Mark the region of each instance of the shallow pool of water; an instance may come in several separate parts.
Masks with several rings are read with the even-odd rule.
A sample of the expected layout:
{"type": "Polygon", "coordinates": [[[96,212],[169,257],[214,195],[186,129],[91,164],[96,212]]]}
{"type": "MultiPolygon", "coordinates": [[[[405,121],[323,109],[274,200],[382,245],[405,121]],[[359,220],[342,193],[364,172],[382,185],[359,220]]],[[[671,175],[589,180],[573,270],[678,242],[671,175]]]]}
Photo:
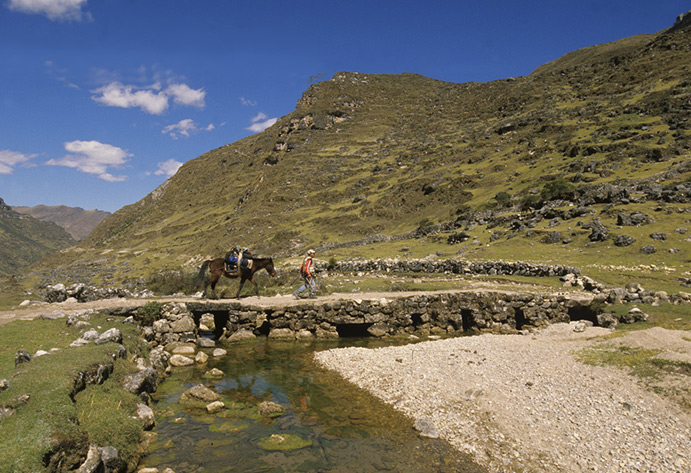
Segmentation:
{"type": "Polygon", "coordinates": [[[139,467],[171,468],[177,473],[224,472],[458,472],[477,473],[486,471],[441,440],[420,438],[412,427],[412,421],[366,392],[347,383],[336,374],[321,368],[313,362],[313,351],[348,345],[372,346],[382,342],[366,339],[340,339],[335,341],[306,343],[261,340],[251,343],[225,346],[229,353],[221,359],[210,359],[208,364],[176,369],[162,384],[154,395],[158,438],[139,467]],[[218,392],[227,407],[219,413],[211,416],[205,410],[182,407],[178,401],[183,391],[201,382],[218,392]],[[264,400],[282,405],[286,413],[274,419],[259,416],[258,405],[264,400]],[[224,377],[215,379],[203,378],[210,368],[222,369],[224,377]]]}

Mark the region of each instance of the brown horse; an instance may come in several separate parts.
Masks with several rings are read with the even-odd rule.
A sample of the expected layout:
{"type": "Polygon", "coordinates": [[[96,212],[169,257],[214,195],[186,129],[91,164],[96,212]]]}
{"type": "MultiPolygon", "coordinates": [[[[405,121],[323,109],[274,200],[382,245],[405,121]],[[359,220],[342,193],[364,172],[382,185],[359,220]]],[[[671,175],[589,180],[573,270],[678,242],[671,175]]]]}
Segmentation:
{"type": "Polygon", "coordinates": [[[249,280],[254,286],[256,295],[259,296],[259,290],[254,278],[254,274],[263,268],[272,276],[276,275],[272,257],[252,257],[252,263],[251,268],[243,267],[237,272],[231,273],[227,272],[225,267],[224,258],[219,258],[204,261],[196,280],[198,286],[204,279],[207,268],[210,272],[210,279],[204,283],[203,292],[202,297],[206,297],[207,286],[211,285],[212,294],[212,298],[217,298],[215,290],[216,285],[222,276],[233,279],[240,277],[240,284],[235,298],[239,298],[240,293],[246,280],[249,280]]]}

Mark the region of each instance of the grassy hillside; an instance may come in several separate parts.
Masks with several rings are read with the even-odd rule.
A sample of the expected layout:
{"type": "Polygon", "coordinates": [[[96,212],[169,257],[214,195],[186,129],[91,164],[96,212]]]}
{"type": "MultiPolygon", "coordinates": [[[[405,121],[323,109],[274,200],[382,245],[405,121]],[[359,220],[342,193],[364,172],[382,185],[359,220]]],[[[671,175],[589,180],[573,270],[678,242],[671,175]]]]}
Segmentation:
{"type": "Polygon", "coordinates": [[[221,256],[232,245],[248,246],[259,252],[285,257],[296,256],[309,247],[317,247],[320,258],[458,256],[471,259],[507,259],[564,263],[582,267],[585,273],[614,284],[630,274],[663,282],[662,287],[678,288],[677,280],[689,272],[689,234],[683,230],[690,226],[691,148],[691,32],[686,20],[669,30],[578,50],[541,67],[528,76],[485,83],[452,84],[412,74],[374,75],[344,72],[308,88],[293,111],[264,132],[211,151],[186,163],[171,179],[142,200],[111,215],[74,249],[53,257],[51,264],[63,268],[62,276],[70,279],[70,268],[96,261],[112,280],[140,277],[168,269],[194,270],[205,258],[221,256]],[[637,211],[648,217],[644,225],[629,225],[621,221],[637,211]],[[606,227],[607,236],[599,241],[591,238],[593,221],[606,227]],[[471,238],[449,245],[448,237],[464,230],[471,238]],[[625,236],[635,241],[627,246],[616,245],[625,236]],[[640,252],[647,245],[655,246],[655,254],[640,252]]]}
{"type": "Polygon", "coordinates": [[[20,214],[14,211],[0,199],[0,275],[11,275],[16,274],[38,261],[45,256],[72,246],[75,242],[72,238],[64,229],[53,223],[39,221],[31,217],[20,214]]]}

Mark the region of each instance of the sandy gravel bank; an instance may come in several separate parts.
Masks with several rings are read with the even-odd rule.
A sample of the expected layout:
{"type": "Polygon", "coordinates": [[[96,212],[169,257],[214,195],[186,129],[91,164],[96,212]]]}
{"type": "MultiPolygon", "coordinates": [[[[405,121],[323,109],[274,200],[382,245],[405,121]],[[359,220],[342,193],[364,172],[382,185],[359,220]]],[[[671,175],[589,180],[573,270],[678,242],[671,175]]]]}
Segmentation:
{"type": "MultiPolygon", "coordinates": [[[[316,360],[423,424],[428,423],[431,435],[437,434],[494,472],[669,472],[688,473],[691,469],[691,416],[673,403],[637,385],[635,380],[619,370],[585,365],[575,359],[573,352],[598,342],[592,338],[610,331],[592,327],[581,333],[573,332],[574,324],[558,324],[532,335],[485,335],[424,342],[412,345],[377,349],[345,348],[315,353],[316,360]]],[[[656,341],[667,338],[676,353],[691,353],[691,333],[663,333],[664,329],[652,329],[653,333],[642,332],[633,338],[653,337],[656,341]]]]}

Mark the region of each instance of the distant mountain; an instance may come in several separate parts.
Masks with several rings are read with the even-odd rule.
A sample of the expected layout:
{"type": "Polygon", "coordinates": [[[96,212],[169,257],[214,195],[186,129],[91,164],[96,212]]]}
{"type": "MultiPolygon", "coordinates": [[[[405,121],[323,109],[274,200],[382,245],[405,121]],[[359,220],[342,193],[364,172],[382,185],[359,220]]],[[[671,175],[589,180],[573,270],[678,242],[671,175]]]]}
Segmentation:
{"type": "Polygon", "coordinates": [[[87,237],[97,225],[112,213],[95,209],[91,210],[85,210],[79,207],[68,207],[63,205],[53,206],[38,205],[33,207],[17,206],[11,207],[15,211],[25,215],[29,215],[39,220],[44,221],[53,222],[64,228],[75,240],[79,241],[87,237]]]}
{"type": "Polygon", "coordinates": [[[15,274],[29,267],[44,257],[48,255],[73,246],[76,242],[63,228],[54,223],[40,221],[30,216],[21,214],[13,210],[0,198],[0,275],[10,275],[15,274]]]}
{"type": "Polygon", "coordinates": [[[607,280],[605,267],[627,267],[639,263],[670,268],[670,282],[691,259],[688,242],[691,166],[691,34],[688,14],[668,30],[581,49],[538,68],[530,75],[483,83],[448,83],[414,74],[389,75],[343,72],[306,90],[294,110],[263,132],[213,150],[186,162],[173,177],[140,201],[119,210],[99,224],[86,239],[51,263],[64,266],[94,262],[113,279],[139,276],[166,269],[193,269],[208,256],[221,256],[233,244],[276,256],[297,256],[310,247],[318,248],[320,258],[458,255],[471,259],[506,259],[564,263],[589,268],[590,273],[607,280]]]}

